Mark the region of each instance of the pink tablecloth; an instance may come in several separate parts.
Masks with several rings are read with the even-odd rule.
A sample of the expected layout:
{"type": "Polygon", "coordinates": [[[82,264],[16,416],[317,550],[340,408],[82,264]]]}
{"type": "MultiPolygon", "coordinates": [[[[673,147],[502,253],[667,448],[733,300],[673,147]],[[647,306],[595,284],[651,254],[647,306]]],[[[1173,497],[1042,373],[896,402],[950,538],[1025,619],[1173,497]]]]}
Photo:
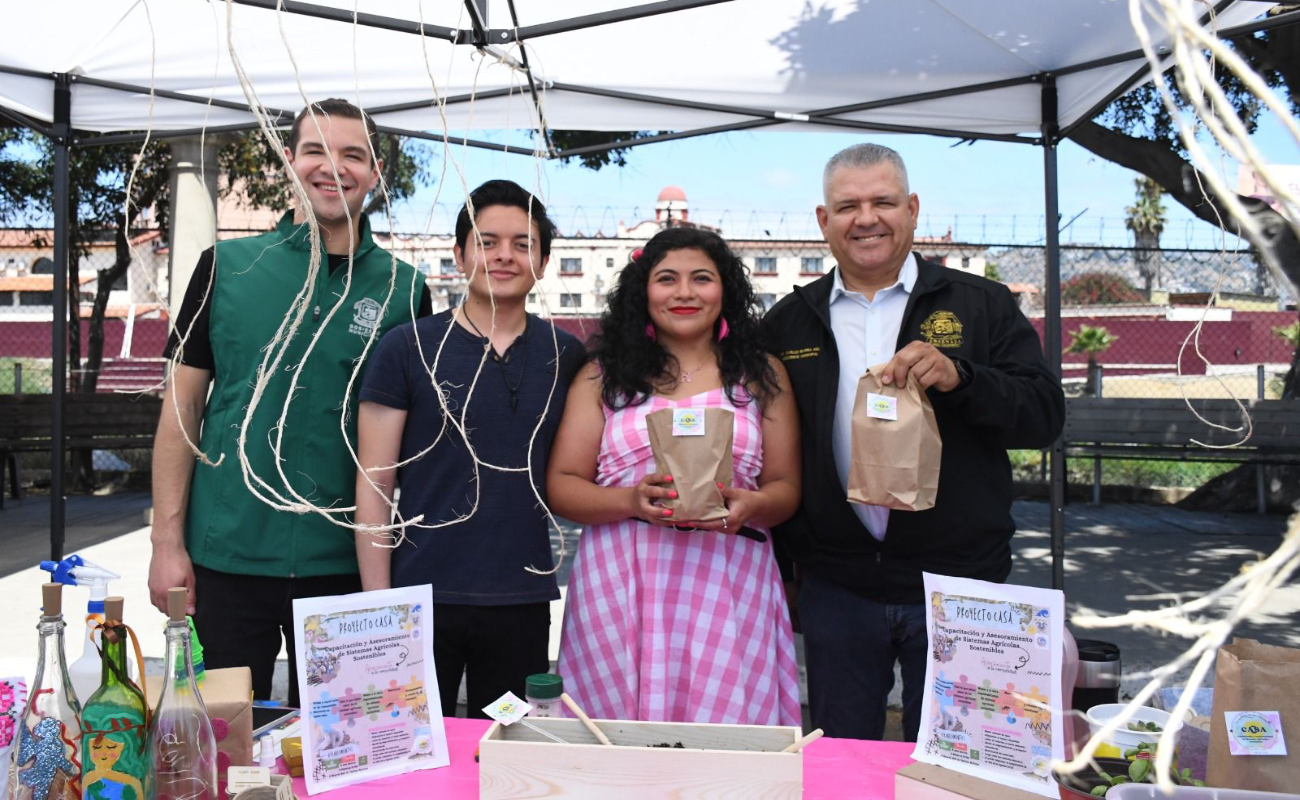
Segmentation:
{"type": "MultiPolygon", "coordinates": [[[[894,773],[911,762],[912,744],[823,738],[804,749],[804,800],[837,800],[841,798],[857,800],[894,800],[894,773]]],[[[473,757],[478,743],[491,723],[485,720],[445,719],[445,725],[451,764],[445,768],[420,771],[399,777],[376,780],[326,793],[330,800],[390,800],[397,797],[435,797],[441,800],[471,800],[478,797],[478,766],[473,757]]],[[[293,790],[299,798],[308,798],[304,780],[296,777],[293,790]]]]}

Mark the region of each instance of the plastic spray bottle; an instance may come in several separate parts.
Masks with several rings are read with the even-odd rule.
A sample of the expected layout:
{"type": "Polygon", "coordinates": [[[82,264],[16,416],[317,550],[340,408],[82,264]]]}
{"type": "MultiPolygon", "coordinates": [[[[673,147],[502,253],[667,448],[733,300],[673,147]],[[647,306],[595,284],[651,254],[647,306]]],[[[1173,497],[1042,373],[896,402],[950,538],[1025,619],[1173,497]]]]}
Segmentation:
{"type": "MultiPolygon", "coordinates": [[[[90,588],[81,653],[68,667],[74,688],[79,698],[89,698],[100,686],[102,678],[101,644],[95,639],[94,628],[105,621],[104,613],[109,581],[118,580],[121,576],[74,554],[58,562],[44,560],[40,564],[41,569],[51,573],[53,581],[70,586],[85,586],[90,588]]],[[[134,663],[128,663],[128,674],[133,680],[137,677],[134,663]]]]}

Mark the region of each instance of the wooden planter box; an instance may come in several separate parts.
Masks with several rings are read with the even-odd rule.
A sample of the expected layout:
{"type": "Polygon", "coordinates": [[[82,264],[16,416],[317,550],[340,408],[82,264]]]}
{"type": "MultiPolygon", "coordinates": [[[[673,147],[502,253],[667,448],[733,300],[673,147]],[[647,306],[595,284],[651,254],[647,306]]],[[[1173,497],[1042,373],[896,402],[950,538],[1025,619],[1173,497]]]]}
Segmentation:
{"type": "Polygon", "coordinates": [[[578,720],[565,718],[528,718],[531,723],[570,743],[560,745],[518,723],[507,727],[495,722],[480,741],[480,799],[485,800],[500,798],[673,798],[708,798],[712,800],[796,800],[802,796],[802,753],[789,754],[778,752],[798,740],[803,733],[796,727],[731,725],[595,720],[614,746],[601,745],[578,720]],[[686,748],[650,746],[680,743],[686,748]]]}

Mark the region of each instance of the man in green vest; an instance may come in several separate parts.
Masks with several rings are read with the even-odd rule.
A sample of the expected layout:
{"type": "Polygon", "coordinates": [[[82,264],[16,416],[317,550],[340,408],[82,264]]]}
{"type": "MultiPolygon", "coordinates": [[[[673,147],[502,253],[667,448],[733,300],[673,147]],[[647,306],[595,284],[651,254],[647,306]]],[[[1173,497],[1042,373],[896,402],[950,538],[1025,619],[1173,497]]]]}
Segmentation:
{"type": "Polygon", "coordinates": [[[274,230],[259,236],[221,242],[203,254],[189,284],[165,354],[178,360],[167,385],[153,455],[153,522],[149,588],[153,604],[165,612],[167,588],[186,585],[207,668],[250,666],[256,698],[270,699],[274,666],[283,641],[289,656],[289,702],[298,702],[292,619],[293,599],[360,591],[353,533],[337,522],[350,522],[351,514],[328,511],[353,506],[355,466],[348,447],[355,444],[356,369],[387,330],[429,313],[430,300],[421,274],[376,246],[362,209],[382,170],[374,121],[349,102],[333,99],[311,104],[294,121],[285,154],[319,224],[318,265],[312,274],[313,245],[304,207],[286,213],[274,230]],[[197,463],[187,437],[212,463],[197,463]]]}

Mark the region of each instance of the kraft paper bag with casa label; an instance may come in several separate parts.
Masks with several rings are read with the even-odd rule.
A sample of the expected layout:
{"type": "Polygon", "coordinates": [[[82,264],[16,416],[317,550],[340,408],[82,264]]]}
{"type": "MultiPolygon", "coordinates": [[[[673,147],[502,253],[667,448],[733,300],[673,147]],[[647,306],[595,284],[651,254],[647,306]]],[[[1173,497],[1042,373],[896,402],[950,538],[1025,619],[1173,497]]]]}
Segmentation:
{"type": "Polygon", "coordinates": [[[859,380],[852,416],[851,456],[847,490],[849,502],[882,506],[900,511],[920,511],[934,507],[938,489],[942,444],[934,412],[928,397],[913,378],[903,387],[882,384],[878,376],[883,375],[884,364],[868,370],[859,380]]]}
{"type": "Polygon", "coordinates": [[[1300,783],[1300,649],[1268,645],[1249,639],[1237,638],[1219,649],[1216,660],[1209,750],[1207,757],[1206,782],[1210,787],[1281,792],[1296,792],[1300,783]],[[1239,730],[1229,731],[1229,715],[1239,730]]]}
{"type": "Polygon", "coordinates": [[[671,475],[673,479],[671,486],[678,494],[677,498],[661,501],[664,506],[673,510],[672,521],[709,521],[724,518],[727,514],[724,497],[717,484],[730,485],[733,473],[732,456],[734,412],[717,408],[690,407],[664,409],[646,414],[646,422],[657,472],[671,475]]]}

